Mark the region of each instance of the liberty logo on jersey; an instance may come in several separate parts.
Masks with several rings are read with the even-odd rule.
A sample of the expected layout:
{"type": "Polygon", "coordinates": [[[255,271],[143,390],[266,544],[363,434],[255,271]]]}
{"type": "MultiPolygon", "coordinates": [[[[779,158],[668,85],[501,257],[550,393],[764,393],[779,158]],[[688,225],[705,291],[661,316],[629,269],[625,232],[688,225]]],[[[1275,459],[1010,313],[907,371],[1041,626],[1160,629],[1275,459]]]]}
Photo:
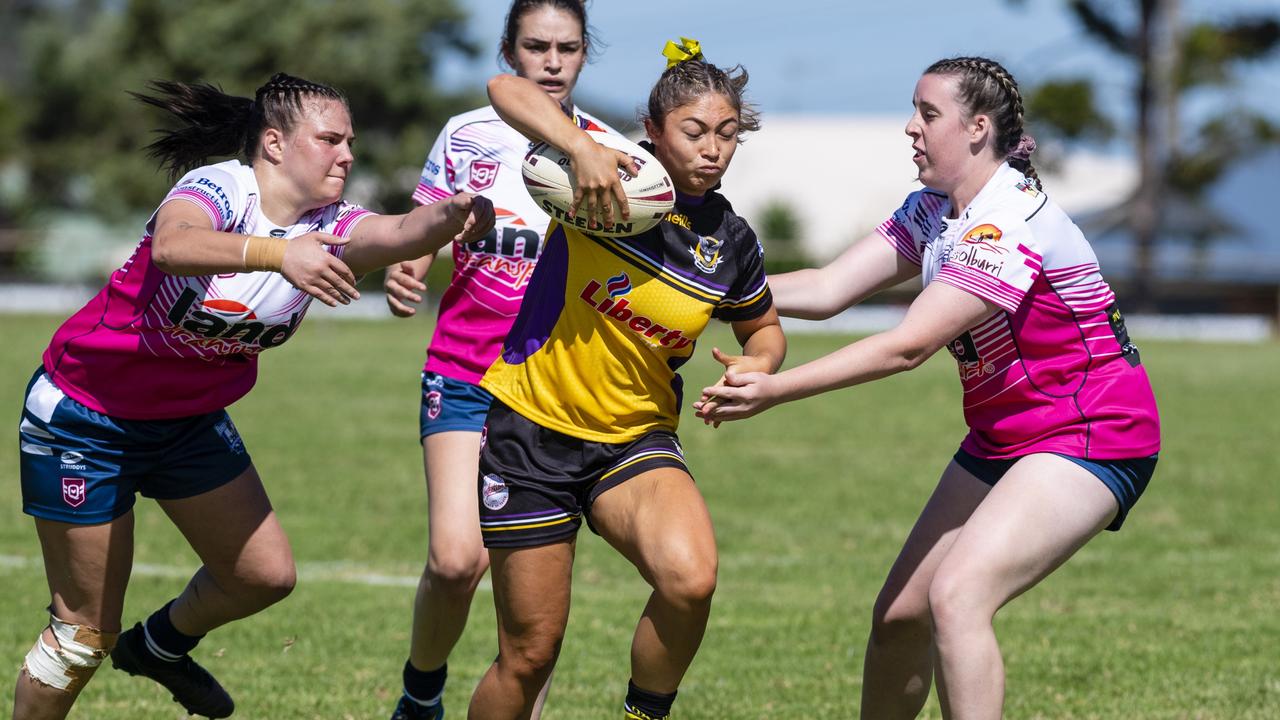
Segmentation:
{"type": "Polygon", "coordinates": [[[256,352],[281,345],[291,337],[301,320],[301,313],[294,312],[287,323],[269,325],[257,321],[252,309],[236,301],[223,298],[201,299],[195,291],[189,287],[184,289],[167,316],[176,331],[181,330],[194,335],[195,339],[188,342],[224,352],[256,352]]]}
{"type": "Polygon", "coordinates": [[[605,288],[610,298],[615,298],[630,293],[633,289],[628,275],[624,272],[616,276],[609,278],[606,282],[605,288]]]}
{"type": "Polygon", "coordinates": [[[490,188],[494,183],[501,166],[499,162],[495,161],[476,161],[471,163],[468,186],[471,190],[480,191],[490,188]]]}
{"type": "Polygon", "coordinates": [[[625,272],[609,279],[607,287],[595,280],[590,280],[580,293],[580,298],[595,310],[611,320],[626,327],[652,343],[675,350],[688,346],[693,340],[684,336],[681,330],[664,327],[650,318],[639,314],[632,309],[628,300],[619,296],[630,293],[632,289],[631,281],[625,272]],[[596,296],[603,288],[607,296],[598,300],[596,296]]]}

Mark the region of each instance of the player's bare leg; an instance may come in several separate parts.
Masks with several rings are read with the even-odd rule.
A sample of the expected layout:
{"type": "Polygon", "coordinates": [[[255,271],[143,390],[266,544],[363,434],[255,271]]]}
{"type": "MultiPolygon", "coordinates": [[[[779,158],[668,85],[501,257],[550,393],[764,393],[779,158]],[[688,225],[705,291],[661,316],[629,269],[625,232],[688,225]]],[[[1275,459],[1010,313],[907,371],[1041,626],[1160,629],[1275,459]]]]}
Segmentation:
{"type": "Polygon", "coordinates": [[[296,582],[296,571],[289,542],[276,516],[256,470],[252,466],[231,482],[197,496],[176,500],[159,500],[159,504],[185,537],[203,564],[171,606],[170,613],[174,626],[185,635],[200,636],[226,623],[253,614],[281,600],[291,592],[296,582]]]}
{"type": "MultiPolygon", "coordinates": [[[[134,516],[131,511],[113,521],[98,525],[75,525],[40,519],[34,520],[42,549],[51,596],[50,607],[54,618],[82,628],[76,634],[89,645],[93,642],[83,634],[96,630],[103,646],[98,662],[106,655],[120,630],[123,601],[132,563],[134,516]]],[[[16,682],[13,720],[55,720],[66,717],[79,693],[96,670],[96,666],[65,668],[65,678],[46,682],[33,678],[24,663],[16,682]]],[[[61,648],[50,627],[46,627],[41,637],[44,644],[53,649],[61,648]]]]}
{"type": "Polygon", "coordinates": [[[473,720],[524,720],[531,717],[536,703],[550,676],[561,646],[570,606],[571,580],[575,543],[571,540],[536,547],[515,549],[490,549],[491,575],[498,620],[499,655],[479,683],[472,698],[468,715],[473,720]]]}
{"type": "Polygon", "coordinates": [[[643,473],[600,495],[591,508],[592,523],[599,533],[635,565],[653,591],[636,628],[631,653],[633,687],[655,695],[674,695],[702,642],[716,585],[718,558],[711,518],[702,497],[688,472],[674,468],[660,468],[643,473]]]}
{"type": "Polygon", "coordinates": [[[947,468],[909,535],[876,600],[865,658],[860,717],[869,720],[904,720],[916,717],[928,698],[933,679],[932,628],[929,606],[929,588],[936,570],[951,547],[962,526],[991,488],[953,462],[947,468]]]}
{"type": "Polygon", "coordinates": [[[124,633],[111,656],[115,668],[159,682],[189,713],[214,718],[229,717],[234,711],[234,701],[211,674],[192,659],[191,654],[204,634],[222,625],[257,612],[289,595],[297,579],[290,547],[255,469],[251,466],[230,482],[198,495],[181,499],[167,499],[157,501],[203,562],[179,596],[124,633]]]}
{"type": "Polygon", "coordinates": [[[1005,671],[991,620],[1000,607],[1044,578],[1111,522],[1119,509],[1115,497],[1093,474],[1066,459],[1045,453],[1023,457],[1008,471],[971,516],[936,571],[929,592],[938,658],[939,687],[944,717],[954,720],[998,720],[1003,711],[1005,671]]]}

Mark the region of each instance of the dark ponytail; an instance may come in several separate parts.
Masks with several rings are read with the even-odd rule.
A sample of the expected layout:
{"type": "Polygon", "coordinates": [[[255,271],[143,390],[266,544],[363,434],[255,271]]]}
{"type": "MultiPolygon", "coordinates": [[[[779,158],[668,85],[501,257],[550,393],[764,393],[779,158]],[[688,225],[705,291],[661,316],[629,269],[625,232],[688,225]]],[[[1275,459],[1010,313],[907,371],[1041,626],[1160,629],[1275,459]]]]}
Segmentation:
{"type": "Polygon", "coordinates": [[[938,61],[927,68],[924,74],[950,75],[958,78],[959,100],[970,115],[985,114],[992,118],[995,128],[995,150],[997,155],[1032,180],[1038,189],[1042,189],[1041,182],[1030,160],[1030,155],[1035,149],[1035,142],[1024,130],[1024,107],[1022,95],[1013,76],[996,61],[981,57],[957,57],[938,61]]]}
{"type": "Polygon", "coordinates": [[[346,97],[334,88],[278,72],[264,85],[257,90],[253,99],[229,95],[211,84],[155,81],[148,85],[153,94],[130,93],[139,101],[165,111],[180,121],[178,129],[158,131],[159,138],[145,148],[173,178],[206,163],[210,158],[241,155],[249,163],[256,157],[260,134],[267,128],[275,128],[287,134],[295,127],[302,112],[304,99],[314,97],[335,100],[347,105],[346,97]]]}

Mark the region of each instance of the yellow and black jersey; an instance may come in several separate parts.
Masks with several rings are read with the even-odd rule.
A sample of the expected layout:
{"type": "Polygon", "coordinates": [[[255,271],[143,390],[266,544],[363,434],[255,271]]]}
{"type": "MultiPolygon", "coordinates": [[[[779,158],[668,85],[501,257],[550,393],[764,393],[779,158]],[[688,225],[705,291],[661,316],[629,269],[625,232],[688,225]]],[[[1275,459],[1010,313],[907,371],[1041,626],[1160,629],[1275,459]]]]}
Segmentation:
{"type": "Polygon", "coordinates": [[[763,266],[763,251],[752,230],[721,195],[711,191],[702,198],[679,196],[675,209],[655,227],[637,236],[607,239],[552,221],[543,251],[514,324],[499,355],[480,384],[509,407],[539,425],[586,441],[626,443],[655,429],[676,429],[682,400],[681,380],[676,370],[692,356],[696,340],[712,317],[731,322],[758,318],[773,305],[763,266]]]}

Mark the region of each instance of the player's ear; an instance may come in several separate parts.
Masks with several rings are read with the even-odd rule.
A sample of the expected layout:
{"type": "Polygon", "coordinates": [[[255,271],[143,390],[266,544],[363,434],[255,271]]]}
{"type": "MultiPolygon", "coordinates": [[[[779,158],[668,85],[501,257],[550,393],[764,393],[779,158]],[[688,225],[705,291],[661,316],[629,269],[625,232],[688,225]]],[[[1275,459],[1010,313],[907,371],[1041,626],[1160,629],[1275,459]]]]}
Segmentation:
{"type": "Polygon", "coordinates": [[[970,121],[969,125],[970,141],[975,145],[980,145],[993,131],[994,127],[991,118],[985,114],[976,114],[970,121]]]}
{"type": "Polygon", "coordinates": [[[285,140],[283,132],[276,128],[267,127],[260,137],[259,155],[264,159],[274,164],[280,163],[283,157],[285,140]]]}
{"type": "Polygon", "coordinates": [[[644,128],[647,136],[651,141],[657,139],[661,134],[661,127],[650,118],[646,117],[643,121],[644,128]]]}

